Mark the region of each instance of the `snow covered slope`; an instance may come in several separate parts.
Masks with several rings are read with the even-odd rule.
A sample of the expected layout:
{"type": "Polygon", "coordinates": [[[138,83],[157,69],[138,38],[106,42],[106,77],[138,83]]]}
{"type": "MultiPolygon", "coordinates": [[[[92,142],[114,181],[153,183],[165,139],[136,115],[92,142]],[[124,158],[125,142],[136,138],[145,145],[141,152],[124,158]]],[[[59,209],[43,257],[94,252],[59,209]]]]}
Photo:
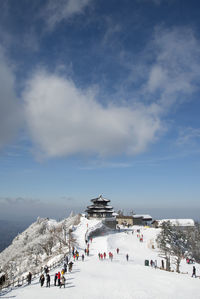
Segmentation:
{"type": "Polygon", "coordinates": [[[60,259],[68,250],[68,245],[65,237],[63,234],[68,232],[70,227],[75,224],[79,223],[80,218],[77,214],[77,216],[71,216],[61,221],[62,222],[57,222],[56,220],[44,218],[39,218],[22,233],[15,238],[10,246],[0,253],[0,267],[6,274],[8,278],[12,281],[13,279],[15,280],[24,276],[30,271],[36,273],[40,271],[41,267],[45,264],[51,263],[53,260],[56,261],[54,257],[60,255],[60,259]]]}
{"type": "MultiPolygon", "coordinates": [[[[51,273],[51,281],[52,285],[50,289],[45,287],[41,288],[37,280],[33,282],[31,286],[16,289],[6,295],[7,298],[26,299],[48,299],[53,299],[57,298],[62,299],[66,298],[75,299],[167,299],[200,299],[200,282],[199,278],[191,278],[192,265],[187,265],[183,259],[181,266],[181,272],[188,272],[188,274],[179,274],[149,267],[144,266],[144,259],[150,259],[157,260],[158,266],[160,266],[160,259],[155,244],[155,238],[159,230],[151,228],[138,227],[133,229],[140,229],[145,241],[140,242],[135,230],[133,235],[131,230],[127,231],[114,232],[96,237],[89,243],[90,247],[90,256],[85,258],[84,262],[80,260],[75,261],[72,273],[66,273],[67,282],[66,289],[53,286],[53,276],[55,271],[51,273]],[[106,252],[107,256],[105,260],[99,260],[98,252],[106,252]],[[111,250],[114,256],[113,261],[108,260],[108,252],[111,250]],[[129,254],[129,261],[126,260],[126,254],[129,254]],[[119,248],[119,254],[116,253],[116,248],[119,248]],[[156,249],[151,249],[153,244],[156,249]]],[[[85,244],[85,235],[89,230],[93,230],[100,225],[97,221],[89,220],[82,218],[81,222],[77,227],[74,234],[78,242],[78,248],[80,255],[84,252],[85,244]]],[[[200,275],[200,267],[196,263],[197,275],[200,275]]]]}

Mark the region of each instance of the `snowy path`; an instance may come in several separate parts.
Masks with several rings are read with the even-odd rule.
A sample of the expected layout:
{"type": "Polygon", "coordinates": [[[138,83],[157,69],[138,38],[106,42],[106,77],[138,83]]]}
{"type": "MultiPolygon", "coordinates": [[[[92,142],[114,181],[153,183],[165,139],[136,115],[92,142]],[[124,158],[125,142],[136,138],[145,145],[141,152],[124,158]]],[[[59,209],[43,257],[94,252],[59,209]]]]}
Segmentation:
{"type": "MultiPolygon", "coordinates": [[[[158,299],[200,299],[200,280],[192,278],[187,274],[170,273],[165,271],[144,266],[144,258],[152,259],[158,258],[156,253],[148,247],[149,240],[154,237],[155,230],[148,230],[144,232],[144,242],[140,243],[137,238],[136,234],[121,232],[94,238],[90,246],[90,256],[85,258],[85,262],[79,261],[75,262],[73,272],[66,275],[67,281],[66,289],[62,289],[52,286],[49,290],[45,287],[41,288],[39,284],[35,282],[31,285],[11,292],[0,298],[33,299],[57,299],[55,298],[63,299],[67,298],[74,299],[158,299]],[[99,261],[98,256],[98,252],[107,252],[111,250],[115,256],[112,262],[108,260],[99,261]],[[125,258],[127,252],[131,260],[127,262],[125,258]],[[115,254],[118,246],[120,250],[119,255],[115,254]]],[[[84,228],[80,226],[77,230],[78,237],[82,230],[82,238],[79,239],[80,243],[80,247],[84,249],[84,228]]],[[[184,265],[185,269],[191,273],[191,269],[192,265],[184,265]]],[[[53,282],[53,273],[50,281],[53,282]]],[[[200,270],[197,266],[197,274],[200,270]]]]}

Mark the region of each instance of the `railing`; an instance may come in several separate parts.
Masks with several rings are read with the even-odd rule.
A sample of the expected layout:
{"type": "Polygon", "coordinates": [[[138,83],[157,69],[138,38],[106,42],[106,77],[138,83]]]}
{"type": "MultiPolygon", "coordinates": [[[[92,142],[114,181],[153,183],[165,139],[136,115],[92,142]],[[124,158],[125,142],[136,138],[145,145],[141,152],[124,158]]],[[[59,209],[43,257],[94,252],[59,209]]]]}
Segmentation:
{"type": "MultiPolygon", "coordinates": [[[[7,283],[6,282],[1,285],[0,286],[0,291],[7,288],[11,287],[12,288],[16,287],[20,287],[27,283],[27,278],[23,276],[22,275],[21,279],[19,278],[16,280],[12,279],[14,280],[10,281],[7,283]]],[[[64,257],[57,262],[52,264],[51,263],[48,267],[50,271],[51,270],[59,266],[60,266],[64,259],[64,257]]],[[[42,272],[42,270],[38,271],[40,272],[34,272],[32,275],[32,280],[33,280],[39,277],[39,276],[42,272]]]]}

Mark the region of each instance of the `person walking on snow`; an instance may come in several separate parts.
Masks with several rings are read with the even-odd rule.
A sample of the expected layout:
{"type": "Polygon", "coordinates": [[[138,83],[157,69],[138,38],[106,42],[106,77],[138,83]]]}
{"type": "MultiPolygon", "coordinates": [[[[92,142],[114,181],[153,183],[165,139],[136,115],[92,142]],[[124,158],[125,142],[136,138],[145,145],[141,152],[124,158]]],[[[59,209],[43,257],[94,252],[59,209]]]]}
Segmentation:
{"type": "Polygon", "coordinates": [[[55,273],[54,280],[54,286],[56,286],[56,284],[58,277],[58,273],[55,273]]]}
{"type": "Polygon", "coordinates": [[[44,274],[41,274],[39,281],[40,281],[41,287],[45,284],[44,283],[45,279],[44,274]]]}
{"type": "Polygon", "coordinates": [[[84,261],[84,254],[82,254],[82,261],[84,261]]]}
{"type": "Polygon", "coordinates": [[[118,255],[119,253],[119,248],[116,249],[117,253],[118,255]]]}
{"type": "Polygon", "coordinates": [[[28,273],[27,278],[28,284],[31,284],[32,274],[30,271],[29,274],[28,273]]]}
{"type": "Polygon", "coordinates": [[[46,278],[47,282],[46,283],[46,287],[49,287],[50,289],[50,277],[49,273],[47,273],[46,278]]]}
{"type": "Polygon", "coordinates": [[[72,270],[73,262],[70,262],[69,265],[69,272],[73,271],[72,270]]]}
{"type": "Polygon", "coordinates": [[[193,267],[192,278],[194,276],[196,279],[196,269],[194,265],[193,267]]]}
{"type": "Polygon", "coordinates": [[[60,286],[60,281],[61,275],[59,271],[57,275],[58,281],[58,286],[60,286]]]}
{"type": "Polygon", "coordinates": [[[128,262],[129,257],[128,253],[127,255],[126,253],[126,259],[128,262]]]}
{"type": "Polygon", "coordinates": [[[61,278],[60,289],[63,285],[64,287],[65,289],[65,280],[66,280],[64,275],[62,275],[61,278]]]}

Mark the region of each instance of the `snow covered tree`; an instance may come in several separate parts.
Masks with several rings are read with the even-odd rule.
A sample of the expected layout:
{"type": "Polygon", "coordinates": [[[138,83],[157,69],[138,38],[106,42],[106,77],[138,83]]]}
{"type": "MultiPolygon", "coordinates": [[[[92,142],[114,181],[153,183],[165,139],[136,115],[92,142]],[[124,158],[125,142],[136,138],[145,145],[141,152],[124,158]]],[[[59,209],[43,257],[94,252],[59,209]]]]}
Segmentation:
{"type": "Polygon", "coordinates": [[[171,226],[170,222],[168,220],[167,222],[163,222],[161,228],[162,229],[160,233],[157,238],[158,247],[159,247],[161,252],[161,256],[166,259],[166,270],[170,272],[170,264],[172,257],[174,261],[174,262],[176,266],[176,272],[180,273],[180,264],[181,260],[185,255],[185,254],[190,248],[190,246],[188,240],[187,235],[184,231],[179,228],[175,226],[171,226]]]}
{"type": "Polygon", "coordinates": [[[189,248],[189,245],[186,233],[182,230],[178,229],[180,228],[173,227],[172,232],[171,242],[170,246],[171,250],[171,254],[173,255],[176,266],[176,272],[180,273],[180,264],[183,257],[185,257],[185,253],[188,252],[189,248]]]}
{"type": "Polygon", "coordinates": [[[188,256],[189,258],[193,258],[196,262],[200,263],[200,223],[196,222],[195,225],[195,227],[191,227],[186,230],[187,237],[190,247],[190,251],[188,252],[188,256]]]}
{"type": "Polygon", "coordinates": [[[156,240],[159,248],[160,250],[160,256],[166,260],[166,270],[169,271],[170,271],[171,249],[170,246],[171,243],[172,229],[172,228],[169,221],[165,222],[163,222],[161,226],[161,231],[156,240]]]}

